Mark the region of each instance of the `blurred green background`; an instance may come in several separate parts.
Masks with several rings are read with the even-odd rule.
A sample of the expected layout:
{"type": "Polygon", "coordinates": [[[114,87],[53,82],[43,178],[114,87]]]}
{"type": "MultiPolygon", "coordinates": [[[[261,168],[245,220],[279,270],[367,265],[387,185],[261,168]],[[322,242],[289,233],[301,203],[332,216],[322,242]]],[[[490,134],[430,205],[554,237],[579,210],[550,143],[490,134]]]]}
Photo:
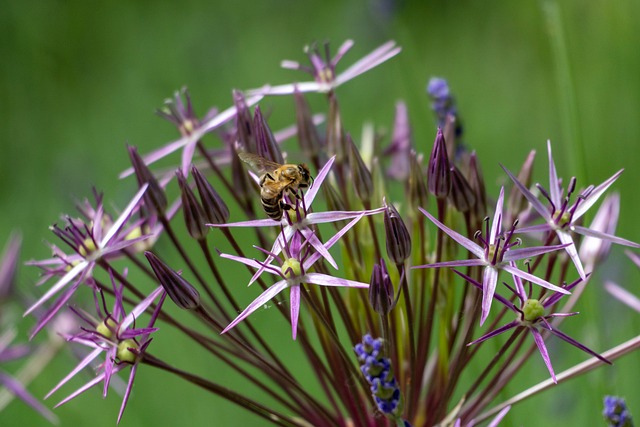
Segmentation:
{"type": "MultiPolygon", "coordinates": [[[[640,241],[637,161],[640,147],[640,3],[636,0],[605,2],[573,0],[558,2],[568,66],[558,71],[543,1],[472,1],[292,1],[234,2],[210,1],[159,2],[3,1],[0,16],[0,115],[2,122],[0,133],[0,236],[4,241],[12,229],[20,228],[24,236],[23,259],[46,258],[50,254],[43,242],[52,237],[46,228],[64,213],[73,213],[73,200],[90,196],[92,186],[105,191],[107,200],[123,205],[134,186],[131,180],[119,181],[116,175],[128,165],[125,143],[136,145],[143,154],[177,137],[175,130],[152,113],[176,90],[187,85],[199,114],[214,105],[224,109],[231,104],[230,91],[307,78],[278,66],[282,59],[305,60],[301,49],[308,42],[330,40],[334,49],[348,37],[357,43],[344,60],[343,68],[387,40],[394,39],[404,48],[400,56],[338,90],[347,129],[357,137],[365,120],[388,129],[392,123],[395,100],[407,100],[418,151],[428,152],[436,130],[424,88],[431,75],[448,78],[465,124],[466,142],[477,151],[491,192],[505,181],[497,162],[516,170],[531,148],[539,151],[535,177],[546,185],[545,140],[552,139],[557,165],[565,179],[575,173],[570,138],[580,138],[586,150],[585,163],[590,183],[599,183],[622,167],[628,168],[614,187],[623,196],[618,235],[640,241]]],[[[625,395],[633,415],[640,416],[637,380],[640,356],[631,355],[573,382],[562,385],[512,409],[503,425],[597,425],[599,421],[603,394],[625,395]]],[[[240,409],[158,372],[142,368],[122,426],[179,425],[261,425],[261,421],[244,414],[240,409]]],[[[566,322],[562,329],[596,350],[604,350],[634,335],[640,326],[640,315],[607,298],[595,279],[590,296],[598,314],[566,322]]],[[[114,426],[121,399],[112,393],[104,402],[94,390],[56,411],[63,425],[114,426]]],[[[190,354],[187,346],[158,338],[154,343],[157,353],[171,354],[224,383],[227,372],[200,354],[190,354]]],[[[638,273],[616,247],[606,273],[639,295],[638,273]]],[[[74,365],[63,356],[29,388],[40,398],[74,365]]],[[[17,401],[0,414],[1,425],[45,425],[44,421],[17,401]]],[[[291,100],[267,100],[263,104],[274,130],[291,123],[291,100]]],[[[505,397],[546,378],[544,367],[535,357],[528,375],[521,375],[505,397]]],[[[557,372],[585,358],[576,350],[558,351],[550,346],[557,372]]],[[[24,268],[19,275],[25,288],[37,278],[37,270],[24,268]]],[[[289,331],[281,329],[272,340],[291,347],[289,331]]],[[[310,97],[313,105],[323,105],[321,97],[310,97]]]]}

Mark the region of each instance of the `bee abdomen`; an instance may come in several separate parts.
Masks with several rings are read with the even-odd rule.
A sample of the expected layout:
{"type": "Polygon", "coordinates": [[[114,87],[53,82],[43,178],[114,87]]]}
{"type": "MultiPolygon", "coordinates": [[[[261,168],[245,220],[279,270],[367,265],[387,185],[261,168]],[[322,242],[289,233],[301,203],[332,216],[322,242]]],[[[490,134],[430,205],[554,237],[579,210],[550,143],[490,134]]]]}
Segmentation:
{"type": "Polygon", "coordinates": [[[277,221],[282,218],[283,211],[278,198],[269,199],[261,197],[261,202],[264,210],[268,217],[277,221]]]}

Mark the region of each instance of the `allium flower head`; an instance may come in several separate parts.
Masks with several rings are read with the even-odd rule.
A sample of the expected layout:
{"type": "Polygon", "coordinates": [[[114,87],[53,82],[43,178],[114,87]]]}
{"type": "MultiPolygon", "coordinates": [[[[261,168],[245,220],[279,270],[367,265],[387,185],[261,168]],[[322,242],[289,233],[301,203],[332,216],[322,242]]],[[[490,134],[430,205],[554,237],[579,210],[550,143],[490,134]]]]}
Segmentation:
{"type": "MultiPolygon", "coordinates": [[[[548,352],[540,329],[546,330],[572,345],[608,364],[612,364],[608,360],[562,332],[550,324],[549,320],[556,317],[567,317],[576,315],[579,313],[556,313],[546,314],[547,310],[558,302],[566,292],[571,290],[583,280],[578,279],[569,285],[562,286],[563,293],[555,293],[540,300],[531,297],[532,290],[530,285],[527,293],[521,279],[517,274],[512,274],[515,285],[514,289],[505,284],[517,297],[519,302],[519,308],[508,299],[498,294],[494,296],[500,303],[516,313],[516,319],[499,328],[492,331],[473,341],[467,345],[476,344],[515,328],[524,327],[530,331],[553,381],[557,382],[548,352]]],[[[479,289],[483,287],[477,281],[455,270],[454,271],[459,275],[479,289]]]]}
{"type": "Polygon", "coordinates": [[[286,60],[281,63],[283,68],[305,71],[314,77],[314,81],[276,86],[266,86],[262,88],[247,91],[247,95],[283,95],[292,94],[296,92],[310,92],[331,93],[337,87],[386,61],[399,53],[402,49],[396,46],[394,41],[390,41],[382,45],[358,61],[341,73],[336,73],[336,65],[354,44],[352,40],[347,40],[342,44],[333,58],[330,57],[328,43],[324,45],[324,52],[321,52],[316,44],[305,48],[311,66],[302,65],[295,61],[286,60]]]}
{"type": "Polygon", "coordinates": [[[124,249],[146,238],[147,236],[130,237],[125,225],[138,206],[147,188],[144,184],[117,219],[111,223],[107,223],[108,227],[104,227],[105,223],[104,211],[100,196],[98,205],[88,225],[67,217],[67,227],[63,229],[54,226],[53,231],[77,252],[68,256],[64,255],[48,260],[30,263],[34,265],[48,265],[57,264],[63,267],[61,271],[62,277],[35,303],[26,310],[25,316],[38,308],[73,281],[73,285],[64,293],[46,314],[40,318],[34,330],[33,336],[42,328],[69,299],[82,281],[89,277],[97,261],[105,257],[115,256],[124,249]]]}
{"type": "Polygon", "coordinates": [[[103,391],[103,396],[106,397],[112,375],[131,365],[131,370],[117,421],[119,423],[127,404],[132,389],[140,358],[151,342],[150,335],[158,329],[153,327],[158,316],[166,294],[161,287],[156,288],[152,293],[132,309],[128,316],[125,312],[123,304],[123,285],[118,286],[112,276],[112,282],[115,300],[112,311],[108,311],[102,292],[99,293],[101,305],[96,298],[96,310],[98,318],[83,310],[74,308],[74,312],[90,326],[78,334],[64,336],[69,341],[84,345],[93,349],[78,365],[49,392],[45,398],[51,395],[92,362],[99,356],[104,353],[104,361],[100,366],[100,373],[94,378],[58,403],[57,407],[71,400],[100,382],[104,382],[103,391]],[[135,322],[160,295],[160,298],[147,326],[143,328],[135,328],[135,322]]]}
{"type": "Polygon", "coordinates": [[[515,225],[503,236],[501,227],[504,196],[504,188],[501,188],[490,231],[487,224],[487,229],[483,238],[482,232],[477,232],[475,237],[480,241],[479,245],[444,225],[425,210],[420,208],[421,212],[443,231],[473,254],[477,258],[468,260],[439,262],[434,264],[416,266],[412,268],[433,268],[471,266],[484,266],[482,288],[483,296],[482,305],[481,326],[488,316],[496,287],[499,270],[503,270],[546,288],[562,293],[569,293],[564,289],[556,286],[545,280],[517,268],[512,262],[518,260],[532,257],[563,248],[563,245],[553,246],[544,246],[514,249],[512,248],[520,244],[519,240],[511,241],[515,229],[515,225]]]}
{"type": "MultiPolygon", "coordinates": [[[[290,308],[293,340],[297,334],[297,325],[299,314],[301,285],[306,283],[324,286],[342,286],[358,288],[367,288],[369,284],[335,277],[325,274],[310,272],[310,268],[321,257],[320,252],[312,252],[308,240],[304,240],[301,231],[296,231],[284,247],[284,254],[283,258],[264,249],[257,248],[267,254],[269,263],[227,254],[221,254],[222,257],[237,261],[255,268],[260,272],[266,272],[279,276],[280,280],[269,287],[232,321],[222,332],[223,334],[235,326],[260,307],[265,304],[286,288],[290,288],[290,308]]],[[[322,253],[326,253],[351,228],[365,215],[361,213],[324,244],[322,253]]]]}
{"type": "Polygon", "coordinates": [[[576,187],[575,177],[571,179],[564,197],[560,186],[561,181],[558,176],[552,155],[550,140],[548,141],[549,177],[549,187],[548,191],[538,184],[540,190],[549,203],[548,207],[538,200],[536,196],[509,171],[503,165],[502,167],[514,183],[520,190],[533,207],[545,220],[545,224],[523,227],[517,231],[521,233],[532,232],[551,231],[555,232],[560,242],[566,245],[565,249],[572,260],[580,276],[583,280],[586,275],[572,237],[571,232],[606,240],[619,244],[634,247],[640,247],[637,243],[609,234],[579,225],[578,221],[614,182],[619,177],[623,170],[617,172],[597,187],[590,186],[579,195],[574,203],[570,205],[570,199],[576,187]]]}

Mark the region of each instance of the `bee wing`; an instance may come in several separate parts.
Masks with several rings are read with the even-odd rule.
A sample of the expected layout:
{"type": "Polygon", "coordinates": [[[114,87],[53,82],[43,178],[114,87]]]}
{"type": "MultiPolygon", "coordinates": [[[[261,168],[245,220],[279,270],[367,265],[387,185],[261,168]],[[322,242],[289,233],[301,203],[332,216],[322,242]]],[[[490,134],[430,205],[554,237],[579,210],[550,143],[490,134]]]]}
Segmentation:
{"type": "Polygon", "coordinates": [[[239,158],[250,166],[256,173],[262,174],[274,171],[280,167],[281,165],[275,162],[269,160],[265,158],[253,153],[243,152],[239,151],[238,154],[239,158]]]}

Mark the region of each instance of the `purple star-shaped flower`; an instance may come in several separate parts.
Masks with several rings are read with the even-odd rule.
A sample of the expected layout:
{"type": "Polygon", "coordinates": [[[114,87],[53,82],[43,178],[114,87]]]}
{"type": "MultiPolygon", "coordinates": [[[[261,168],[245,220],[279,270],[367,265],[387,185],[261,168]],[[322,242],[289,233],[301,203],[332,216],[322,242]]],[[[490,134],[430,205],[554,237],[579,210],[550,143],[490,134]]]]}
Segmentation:
{"type": "Polygon", "coordinates": [[[336,74],[336,67],[338,63],[355,42],[348,40],[342,44],[333,58],[329,58],[328,46],[325,46],[325,59],[321,56],[316,45],[305,49],[308,55],[311,66],[304,66],[295,61],[286,60],[281,62],[282,67],[308,72],[314,77],[314,81],[303,82],[276,86],[267,85],[261,88],[250,90],[246,92],[248,96],[259,95],[286,95],[298,92],[310,92],[329,93],[339,86],[372,69],[396,55],[401,51],[400,47],[396,46],[394,41],[390,41],[382,45],[358,61],[341,73],[336,74]]]}
{"type": "Polygon", "coordinates": [[[487,230],[485,239],[478,231],[475,236],[481,241],[480,245],[451,229],[429,214],[426,210],[419,208],[421,212],[443,231],[478,258],[474,259],[442,262],[411,267],[415,268],[433,268],[471,266],[484,266],[482,288],[483,296],[481,317],[480,324],[482,325],[487,318],[492,302],[495,293],[499,270],[503,270],[546,288],[562,293],[568,293],[568,291],[552,284],[545,280],[517,268],[512,262],[518,260],[536,256],[563,248],[566,245],[543,246],[515,249],[511,248],[521,243],[517,240],[511,243],[515,225],[504,238],[501,229],[502,213],[504,197],[504,188],[501,188],[490,231],[487,230]]]}
{"type": "Polygon", "coordinates": [[[520,233],[533,232],[555,232],[560,242],[566,245],[565,249],[575,265],[581,278],[585,279],[586,275],[572,237],[570,231],[583,235],[606,240],[619,244],[638,248],[640,245],[625,239],[589,228],[578,225],[578,221],[597,201],[602,195],[615,181],[623,171],[623,168],[597,187],[590,186],[580,194],[573,204],[569,205],[570,197],[575,189],[575,178],[571,179],[566,196],[563,197],[560,181],[557,173],[552,154],[550,141],[548,141],[549,179],[549,191],[546,191],[540,184],[536,185],[550,204],[548,208],[523,184],[508,170],[503,165],[502,167],[513,182],[544,220],[546,223],[522,228],[516,231],[520,233]]]}
{"type": "MultiPolygon", "coordinates": [[[[295,201],[294,208],[284,215],[279,222],[269,218],[231,223],[206,224],[211,227],[253,227],[278,226],[282,227],[282,231],[274,243],[269,253],[277,256],[291,239],[298,230],[314,249],[324,257],[334,268],[338,268],[336,263],[324,244],[320,241],[310,227],[312,224],[328,223],[351,219],[364,215],[371,215],[385,211],[384,207],[376,209],[360,211],[342,211],[310,212],[311,206],[320,188],[327,176],[335,160],[333,155],[321,169],[310,188],[300,199],[295,201]]],[[[264,271],[260,268],[252,278],[251,283],[264,271]]],[[[273,258],[268,258],[265,262],[270,263],[273,258]]]]}
{"type": "Polygon", "coordinates": [[[94,378],[58,403],[55,408],[71,400],[100,382],[104,382],[103,396],[106,397],[111,378],[116,373],[130,365],[131,371],[117,420],[118,424],[121,419],[129,398],[141,356],[151,342],[150,334],[158,330],[153,326],[160,312],[161,307],[166,295],[162,287],[157,288],[126,315],[123,304],[123,285],[117,286],[112,276],[112,281],[115,299],[112,311],[108,311],[101,292],[104,314],[96,301],[97,318],[82,310],[74,308],[72,310],[91,327],[78,334],[64,336],[67,341],[74,342],[87,346],[93,349],[80,363],[47,394],[46,399],[92,362],[99,356],[104,353],[104,361],[100,366],[101,372],[94,378]],[[135,328],[131,327],[135,322],[160,295],[160,300],[151,316],[148,326],[144,328],[135,328]]]}
{"type": "MultiPolygon", "coordinates": [[[[148,237],[144,235],[131,238],[123,229],[125,225],[137,208],[147,188],[146,183],[136,194],[118,218],[105,230],[105,217],[101,197],[89,224],[85,224],[80,221],[71,218],[67,219],[68,225],[64,230],[56,227],[52,228],[54,232],[77,252],[71,255],[66,255],[48,260],[32,262],[31,265],[50,265],[56,262],[62,269],[54,269],[64,274],[42,297],[28,308],[24,314],[26,316],[38,308],[73,281],[73,285],[65,291],[62,295],[39,320],[32,333],[32,337],[42,329],[45,325],[71,297],[80,284],[89,277],[98,260],[104,257],[113,256],[122,250],[148,237]]],[[[136,223],[135,228],[140,225],[136,223]]]]}
{"type": "MultiPolygon", "coordinates": [[[[518,327],[525,327],[530,331],[553,381],[557,382],[545,343],[539,328],[547,330],[554,335],[574,346],[606,363],[611,364],[607,359],[560,331],[549,323],[549,319],[557,317],[566,317],[573,316],[579,313],[559,313],[545,314],[546,310],[558,302],[562,297],[564,293],[555,293],[541,300],[533,299],[530,296],[532,290],[530,286],[528,295],[519,276],[512,274],[516,286],[514,289],[505,284],[519,299],[519,308],[510,301],[497,293],[495,297],[498,301],[517,314],[517,318],[513,321],[486,334],[467,345],[471,345],[479,343],[505,332],[518,327]]],[[[483,287],[480,283],[460,272],[453,270],[478,289],[483,287]]],[[[561,288],[566,292],[572,289],[580,283],[583,279],[578,279],[572,283],[561,288]]]]}
{"type": "MultiPolygon", "coordinates": [[[[263,249],[257,248],[268,254],[268,258],[278,264],[272,264],[251,259],[222,253],[221,256],[281,277],[282,279],[272,285],[267,289],[239,314],[222,332],[223,334],[235,326],[286,288],[290,288],[290,312],[292,328],[292,337],[296,340],[300,303],[300,286],[305,283],[327,286],[343,286],[355,288],[368,288],[369,284],[336,277],[321,273],[309,272],[314,263],[320,259],[320,252],[312,252],[308,240],[303,240],[302,234],[298,231],[292,237],[289,243],[285,247],[285,254],[284,259],[263,249]]],[[[365,215],[361,213],[324,244],[325,252],[329,249],[351,228],[365,215]]]]}

